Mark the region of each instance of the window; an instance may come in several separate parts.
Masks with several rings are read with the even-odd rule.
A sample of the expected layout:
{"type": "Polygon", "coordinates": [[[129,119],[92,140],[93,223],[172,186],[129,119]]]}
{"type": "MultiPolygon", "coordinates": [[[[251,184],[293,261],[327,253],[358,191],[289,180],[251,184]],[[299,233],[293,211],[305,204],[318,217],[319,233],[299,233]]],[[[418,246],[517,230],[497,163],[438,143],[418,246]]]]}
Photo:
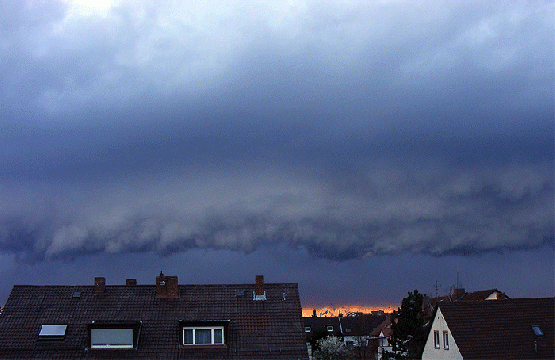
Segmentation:
{"type": "Polygon", "coordinates": [[[124,328],[122,329],[106,329],[101,328],[97,329],[91,329],[91,348],[133,348],[133,329],[124,328]]]}
{"type": "Polygon", "coordinates": [[[333,325],[328,325],[327,327],[327,331],[329,332],[333,332],[334,330],[334,329],[333,325]]]}
{"type": "Polygon", "coordinates": [[[64,340],[66,331],[67,325],[41,325],[41,329],[39,333],[39,340],[64,340]]]}
{"type": "Polygon", "coordinates": [[[543,337],[544,335],[543,331],[541,329],[538,325],[532,325],[532,329],[534,333],[537,337],[543,337]]]}
{"type": "Polygon", "coordinates": [[[435,330],[434,333],[434,347],[438,349],[440,348],[440,336],[439,331],[435,330]]]}
{"type": "Polygon", "coordinates": [[[444,349],[446,350],[450,349],[449,348],[448,331],[443,331],[443,335],[444,349]]]}
{"type": "Polygon", "coordinates": [[[96,323],[94,322],[88,326],[89,344],[90,349],[133,349],[137,347],[141,322],[117,323],[96,323]]]}
{"type": "Polygon", "coordinates": [[[219,325],[217,326],[183,326],[183,345],[224,345],[224,326],[219,325]]]}
{"type": "Polygon", "coordinates": [[[305,328],[305,332],[311,332],[311,327],[310,326],[306,326],[305,328]]]}

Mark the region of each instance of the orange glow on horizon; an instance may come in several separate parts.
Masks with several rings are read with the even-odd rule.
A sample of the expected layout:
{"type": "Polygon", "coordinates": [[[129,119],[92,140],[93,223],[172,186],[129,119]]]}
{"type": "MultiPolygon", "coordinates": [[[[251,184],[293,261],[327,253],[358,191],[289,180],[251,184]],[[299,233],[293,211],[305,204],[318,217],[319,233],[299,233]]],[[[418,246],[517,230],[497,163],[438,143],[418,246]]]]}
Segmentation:
{"type": "Polygon", "coordinates": [[[331,317],[338,316],[340,312],[341,314],[346,315],[352,312],[358,312],[366,314],[370,314],[374,311],[382,311],[385,313],[391,313],[398,308],[397,307],[388,305],[376,306],[358,306],[354,305],[350,306],[346,305],[347,306],[317,306],[313,307],[307,306],[302,309],[302,317],[311,317],[313,314],[313,310],[315,309],[318,317],[331,317]]]}

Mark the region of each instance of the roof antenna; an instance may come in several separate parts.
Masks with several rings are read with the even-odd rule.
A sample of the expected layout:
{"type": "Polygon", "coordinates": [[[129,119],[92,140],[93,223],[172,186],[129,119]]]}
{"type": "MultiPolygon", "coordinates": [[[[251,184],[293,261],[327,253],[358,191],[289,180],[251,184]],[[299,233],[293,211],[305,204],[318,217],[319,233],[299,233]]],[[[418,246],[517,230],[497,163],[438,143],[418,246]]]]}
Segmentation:
{"type": "Polygon", "coordinates": [[[460,281],[459,274],[460,270],[459,268],[459,264],[457,264],[457,275],[456,286],[454,286],[458,289],[462,289],[463,287],[463,286],[460,281]]]}
{"type": "Polygon", "coordinates": [[[438,283],[438,282],[436,279],[435,286],[435,296],[437,299],[438,295],[438,290],[440,286],[438,283]]]}

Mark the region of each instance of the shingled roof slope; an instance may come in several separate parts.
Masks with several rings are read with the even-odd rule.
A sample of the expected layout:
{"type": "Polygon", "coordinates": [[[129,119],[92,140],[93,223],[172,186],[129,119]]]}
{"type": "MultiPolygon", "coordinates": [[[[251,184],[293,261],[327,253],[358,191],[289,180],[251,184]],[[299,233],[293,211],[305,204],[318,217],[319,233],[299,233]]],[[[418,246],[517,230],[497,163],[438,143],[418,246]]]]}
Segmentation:
{"type": "Polygon", "coordinates": [[[461,298],[460,301],[481,301],[485,300],[490,296],[493,294],[497,294],[496,300],[504,300],[509,298],[507,295],[496,289],[488,289],[490,290],[486,290],[470,292],[465,293],[461,298]]]}
{"type": "Polygon", "coordinates": [[[180,298],[166,299],[156,298],[156,285],[114,286],[106,285],[104,293],[96,294],[93,286],[14,286],[0,317],[0,358],[47,358],[51,359],[106,358],[146,358],[167,359],[184,358],[207,359],[307,359],[307,352],[302,325],[300,301],[297,284],[289,283],[263,284],[267,299],[263,301],[253,301],[254,284],[214,285],[179,285],[180,298]],[[136,350],[87,350],[87,326],[92,323],[142,321],[138,346],[136,350]],[[192,347],[182,346],[180,320],[191,321],[228,321],[227,347],[192,347]],[[46,342],[37,341],[42,324],[67,324],[65,340],[46,342]],[[79,297],[72,296],[76,292],[81,292],[79,297]],[[244,296],[236,296],[244,290],[244,296]]]}
{"type": "Polygon", "coordinates": [[[370,336],[375,329],[381,325],[388,315],[384,314],[380,315],[370,314],[359,314],[361,315],[343,317],[340,319],[344,335],[347,336],[370,336]]]}
{"type": "Polygon", "coordinates": [[[531,298],[529,299],[508,299],[500,301],[464,302],[466,301],[443,303],[439,304],[439,308],[464,359],[554,359],[554,315],[555,303],[554,298],[531,298]],[[540,336],[535,335],[532,326],[537,325],[543,331],[544,335],[540,336]]]}
{"type": "Polygon", "coordinates": [[[371,333],[370,335],[376,337],[380,336],[380,333],[383,333],[383,336],[387,338],[391,336],[392,335],[391,322],[391,314],[387,314],[383,322],[378,325],[371,333]]]}

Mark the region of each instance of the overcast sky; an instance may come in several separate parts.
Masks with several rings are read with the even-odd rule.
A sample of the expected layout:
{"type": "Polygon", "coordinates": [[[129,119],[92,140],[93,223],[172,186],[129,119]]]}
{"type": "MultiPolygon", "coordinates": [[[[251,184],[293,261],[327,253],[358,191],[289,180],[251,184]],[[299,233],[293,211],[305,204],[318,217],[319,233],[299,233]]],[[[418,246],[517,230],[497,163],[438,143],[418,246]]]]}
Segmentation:
{"type": "Polygon", "coordinates": [[[551,1],[145,1],[27,1],[0,1],[0,304],[5,301],[13,284],[93,284],[94,276],[106,276],[108,284],[120,284],[130,277],[151,285],[159,271],[179,277],[181,283],[253,283],[255,274],[264,274],[267,282],[299,282],[303,306],[353,303],[373,305],[399,302],[411,290],[432,294],[436,280],[444,293],[459,279],[468,291],[497,288],[512,297],[554,296],[554,98],[555,2],[551,1]]]}

